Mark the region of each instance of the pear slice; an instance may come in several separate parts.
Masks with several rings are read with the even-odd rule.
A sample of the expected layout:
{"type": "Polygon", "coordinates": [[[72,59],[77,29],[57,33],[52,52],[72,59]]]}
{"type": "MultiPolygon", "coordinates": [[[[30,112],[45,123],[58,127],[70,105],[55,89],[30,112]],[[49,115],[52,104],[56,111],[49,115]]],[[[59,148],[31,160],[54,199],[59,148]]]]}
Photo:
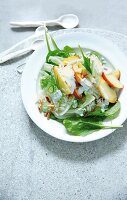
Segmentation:
{"type": "Polygon", "coordinates": [[[60,75],[59,71],[59,67],[58,66],[54,66],[53,71],[54,69],[54,75],[56,80],[57,80],[60,90],[66,94],[66,95],[71,94],[71,91],[69,86],[66,82],[63,76],[61,75],[60,75]]]}
{"type": "Polygon", "coordinates": [[[109,74],[105,74],[103,71],[102,75],[103,79],[107,82],[109,86],[114,87],[120,89],[124,87],[123,85],[116,77],[113,73],[109,74]]]}
{"type": "Polygon", "coordinates": [[[120,79],[120,70],[118,69],[116,69],[113,73],[118,80],[120,79]]]}
{"type": "Polygon", "coordinates": [[[71,56],[67,58],[64,58],[63,63],[65,65],[67,65],[69,62],[74,61],[78,59],[80,59],[80,57],[78,56],[71,56]]]}
{"type": "Polygon", "coordinates": [[[100,82],[97,88],[99,91],[101,96],[109,102],[111,103],[115,103],[117,100],[117,96],[115,90],[114,90],[111,88],[110,87],[106,81],[101,77],[100,80],[100,82]]]}
{"type": "Polygon", "coordinates": [[[75,73],[81,73],[84,77],[87,76],[87,71],[85,67],[79,62],[80,63],[77,63],[73,64],[72,69],[73,69],[75,73]]]}

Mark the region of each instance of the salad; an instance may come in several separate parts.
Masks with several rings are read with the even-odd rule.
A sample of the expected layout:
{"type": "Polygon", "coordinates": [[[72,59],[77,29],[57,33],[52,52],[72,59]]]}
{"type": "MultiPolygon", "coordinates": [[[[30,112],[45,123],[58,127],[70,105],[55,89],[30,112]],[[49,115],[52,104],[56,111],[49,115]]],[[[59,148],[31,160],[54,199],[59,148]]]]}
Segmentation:
{"type": "Polygon", "coordinates": [[[105,125],[104,121],[110,121],[118,116],[120,111],[120,103],[118,100],[120,90],[124,87],[120,80],[120,69],[115,69],[107,59],[99,53],[95,51],[87,49],[82,49],[79,44],[77,50],[69,46],[65,46],[62,50],[58,47],[53,37],[45,29],[45,35],[48,51],[45,62],[40,72],[39,77],[39,83],[40,91],[38,101],[37,103],[39,111],[44,114],[47,119],[51,119],[56,120],[64,125],[67,130],[68,134],[79,136],[81,135],[84,136],[93,132],[102,129],[122,127],[118,125],[105,125]],[[54,47],[54,50],[51,49],[50,41],[54,47]]]}

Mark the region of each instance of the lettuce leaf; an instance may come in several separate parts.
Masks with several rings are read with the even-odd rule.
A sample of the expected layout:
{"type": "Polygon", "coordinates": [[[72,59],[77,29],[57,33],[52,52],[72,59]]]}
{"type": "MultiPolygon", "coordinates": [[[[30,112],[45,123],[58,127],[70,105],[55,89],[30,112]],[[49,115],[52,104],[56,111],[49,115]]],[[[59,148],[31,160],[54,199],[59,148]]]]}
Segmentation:
{"type": "Polygon", "coordinates": [[[72,118],[64,119],[63,122],[64,125],[70,135],[80,136],[84,136],[94,132],[95,131],[97,131],[101,129],[105,129],[118,128],[123,126],[115,125],[117,126],[111,125],[110,126],[104,125],[103,120],[105,119],[97,118],[98,117],[94,118],[90,118],[92,117],[86,118],[80,117],[78,118],[72,118]]]}
{"type": "Polygon", "coordinates": [[[44,76],[43,74],[40,80],[40,85],[42,89],[46,89],[49,93],[54,93],[58,88],[57,83],[53,74],[51,73],[44,72],[44,76]]]}

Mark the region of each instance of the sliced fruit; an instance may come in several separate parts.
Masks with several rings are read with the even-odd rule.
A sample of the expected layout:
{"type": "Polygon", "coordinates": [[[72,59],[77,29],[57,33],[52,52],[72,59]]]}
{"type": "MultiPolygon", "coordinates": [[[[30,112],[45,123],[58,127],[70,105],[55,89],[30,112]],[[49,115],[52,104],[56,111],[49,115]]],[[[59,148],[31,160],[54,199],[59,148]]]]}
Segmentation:
{"type": "Polygon", "coordinates": [[[73,64],[72,68],[74,72],[78,73],[82,73],[82,68],[80,68],[78,67],[78,63],[74,64],[73,64]]]}
{"type": "Polygon", "coordinates": [[[97,88],[99,91],[101,96],[105,99],[111,103],[115,103],[117,100],[117,96],[115,91],[111,88],[109,86],[105,80],[101,77],[100,80],[100,82],[97,88]]]}
{"type": "Polygon", "coordinates": [[[109,74],[113,73],[113,69],[106,65],[103,65],[103,71],[105,74],[109,74]]]}
{"type": "Polygon", "coordinates": [[[87,76],[87,71],[85,67],[80,63],[78,63],[78,67],[82,69],[82,74],[84,77],[87,76]]]}
{"type": "Polygon", "coordinates": [[[113,72],[113,73],[118,80],[120,79],[120,70],[118,69],[113,72]]]}
{"type": "Polygon", "coordinates": [[[77,73],[77,72],[73,75],[75,75],[75,78],[78,83],[80,83],[83,77],[82,77],[81,73],[77,73]]]}
{"type": "Polygon", "coordinates": [[[102,76],[104,80],[108,83],[108,85],[112,87],[119,88],[119,89],[125,87],[123,85],[116,77],[113,73],[109,74],[104,74],[106,73],[102,72],[102,76]]]}
{"type": "Polygon", "coordinates": [[[79,62],[80,63],[77,63],[73,64],[72,69],[73,67],[74,72],[80,73],[85,77],[87,75],[87,71],[85,67],[79,62]]]}
{"type": "Polygon", "coordinates": [[[83,96],[78,93],[78,89],[75,89],[73,95],[76,97],[74,98],[81,99],[82,97],[83,96]]]}
{"type": "Polygon", "coordinates": [[[64,79],[60,74],[59,71],[59,67],[58,66],[54,66],[53,71],[54,69],[54,74],[55,78],[58,83],[60,90],[64,92],[64,93],[68,95],[69,94],[71,94],[70,88],[64,79]]]}
{"type": "Polygon", "coordinates": [[[65,65],[66,65],[70,62],[74,60],[76,60],[80,58],[79,56],[71,56],[67,58],[64,58],[63,63],[65,65]]]}

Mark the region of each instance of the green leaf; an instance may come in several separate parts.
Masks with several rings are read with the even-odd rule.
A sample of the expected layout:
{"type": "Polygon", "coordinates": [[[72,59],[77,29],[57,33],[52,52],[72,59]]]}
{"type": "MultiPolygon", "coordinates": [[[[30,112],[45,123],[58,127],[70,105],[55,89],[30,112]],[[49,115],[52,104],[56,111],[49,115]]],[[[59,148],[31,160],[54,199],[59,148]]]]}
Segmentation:
{"type": "Polygon", "coordinates": [[[46,79],[42,79],[41,78],[40,83],[42,89],[46,87],[47,87],[48,83],[48,78],[44,78],[46,79]]]}
{"type": "Polygon", "coordinates": [[[72,48],[68,46],[65,46],[63,50],[58,49],[51,51],[49,51],[48,55],[47,53],[46,62],[48,63],[57,65],[56,64],[56,63],[51,62],[50,60],[50,56],[56,56],[64,58],[66,58],[70,56],[70,53],[74,52],[72,48]]]}
{"type": "Polygon", "coordinates": [[[48,34],[46,26],[45,29],[45,35],[47,46],[49,53],[51,51],[50,44],[49,46],[48,34]]]}
{"type": "Polygon", "coordinates": [[[57,89],[57,84],[55,78],[53,73],[52,75],[53,71],[51,74],[47,74],[46,76],[42,76],[41,80],[40,81],[40,85],[42,89],[46,89],[49,93],[54,93],[58,88],[57,89]]]}
{"type": "Polygon", "coordinates": [[[112,106],[105,112],[105,116],[110,119],[112,119],[116,118],[119,114],[121,107],[119,100],[117,103],[112,106]]]}
{"type": "Polygon", "coordinates": [[[87,106],[91,104],[95,99],[96,98],[92,95],[88,93],[86,93],[85,100],[85,102],[84,103],[80,105],[81,106],[75,109],[73,109],[72,113],[74,113],[78,115],[83,116],[87,106]]]}
{"type": "Polygon", "coordinates": [[[53,45],[55,49],[60,50],[57,45],[53,37],[50,35],[53,45]]]}
{"type": "MultiPolygon", "coordinates": [[[[85,121],[83,122],[79,119],[75,120],[71,118],[72,119],[65,119],[64,118],[63,123],[65,127],[69,133],[69,134],[77,136],[90,134],[91,133],[100,129],[100,125],[98,129],[97,123],[96,125],[91,124],[91,123],[86,121],[85,123],[85,121]]],[[[98,123],[99,125],[101,124],[99,123],[98,123]]]]}
{"type": "Polygon", "coordinates": [[[83,51],[81,47],[80,46],[79,44],[78,46],[83,58],[83,60],[84,64],[83,62],[84,67],[88,70],[88,72],[92,74],[92,71],[90,65],[90,58],[89,58],[85,56],[83,51]]]}
{"type": "Polygon", "coordinates": [[[74,53],[75,53],[75,51],[72,47],[68,46],[65,46],[63,50],[67,53],[69,54],[74,53]]]}
{"type": "Polygon", "coordinates": [[[84,93],[86,94],[85,97],[85,101],[82,105],[81,107],[84,108],[85,107],[95,100],[95,97],[89,93],[88,92],[84,93]]]}
{"type": "Polygon", "coordinates": [[[92,116],[90,117],[95,116],[95,117],[98,116],[103,117],[108,119],[112,119],[116,118],[119,114],[121,106],[120,107],[120,103],[118,100],[118,102],[112,105],[112,103],[110,106],[108,110],[104,112],[102,112],[100,107],[96,107],[94,111],[93,112],[89,112],[88,115],[88,116],[92,116]]]}
{"type": "Polygon", "coordinates": [[[64,118],[63,123],[65,127],[69,133],[69,134],[77,136],[84,135],[82,136],[87,135],[95,131],[97,131],[101,129],[105,129],[114,128],[123,127],[121,126],[116,126],[110,125],[112,126],[107,126],[103,124],[103,121],[93,118],[86,118],[80,117],[78,118],[74,117],[76,118],[71,118],[65,119],[64,118]]]}
{"type": "Polygon", "coordinates": [[[63,123],[63,119],[60,119],[56,118],[54,114],[52,112],[50,118],[59,122],[59,123],[63,123]]]}
{"type": "Polygon", "coordinates": [[[103,117],[104,116],[105,118],[105,112],[102,112],[101,107],[96,107],[95,110],[88,113],[88,116],[102,116],[103,117]]]}
{"type": "Polygon", "coordinates": [[[54,64],[57,65],[57,64],[50,61],[50,56],[57,56],[65,58],[68,57],[68,53],[64,52],[66,51],[55,49],[57,50],[51,51],[49,52],[46,57],[46,62],[50,64],[54,64]]]}
{"type": "Polygon", "coordinates": [[[69,46],[65,46],[63,50],[59,49],[59,48],[56,43],[56,42],[52,36],[50,35],[51,40],[53,45],[55,49],[56,50],[51,50],[49,42],[48,35],[49,35],[46,28],[45,29],[45,35],[48,51],[48,53],[46,57],[46,63],[52,64],[54,65],[58,65],[57,63],[53,62],[50,60],[50,56],[56,56],[60,57],[65,58],[69,57],[72,53],[76,53],[75,52],[73,48],[69,46]]]}

